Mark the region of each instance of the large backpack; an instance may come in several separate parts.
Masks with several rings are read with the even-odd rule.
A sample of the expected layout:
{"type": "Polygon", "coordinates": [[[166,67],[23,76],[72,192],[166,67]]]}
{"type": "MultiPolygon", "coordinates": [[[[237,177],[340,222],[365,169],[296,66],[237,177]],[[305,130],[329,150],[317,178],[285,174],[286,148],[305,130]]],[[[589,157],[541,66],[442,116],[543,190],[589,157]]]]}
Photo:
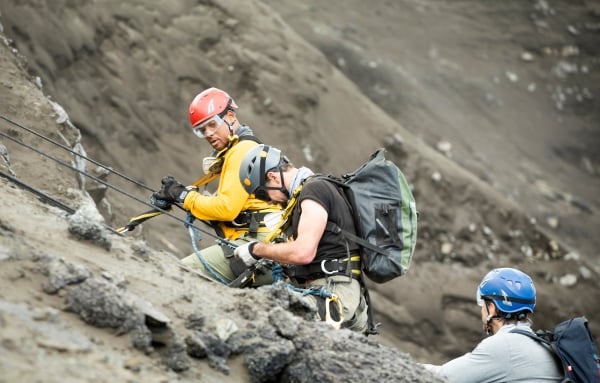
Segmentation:
{"type": "Polygon", "coordinates": [[[516,328],[510,331],[512,332],[526,335],[539,342],[548,345],[563,368],[565,379],[561,382],[586,383],[600,383],[600,358],[595,341],[588,326],[588,320],[584,317],[576,317],[560,323],[554,327],[553,331],[549,331],[539,330],[534,334],[530,332],[516,328]]]}
{"type": "Polygon", "coordinates": [[[385,158],[385,149],[380,148],[362,165],[356,171],[344,175],[340,178],[330,176],[326,178],[339,186],[352,209],[358,236],[344,230],[332,223],[328,223],[328,229],[342,233],[348,239],[360,245],[362,270],[367,277],[376,283],[384,283],[408,272],[415,247],[417,235],[417,215],[415,199],[403,174],[395,164],[385,158]]]}

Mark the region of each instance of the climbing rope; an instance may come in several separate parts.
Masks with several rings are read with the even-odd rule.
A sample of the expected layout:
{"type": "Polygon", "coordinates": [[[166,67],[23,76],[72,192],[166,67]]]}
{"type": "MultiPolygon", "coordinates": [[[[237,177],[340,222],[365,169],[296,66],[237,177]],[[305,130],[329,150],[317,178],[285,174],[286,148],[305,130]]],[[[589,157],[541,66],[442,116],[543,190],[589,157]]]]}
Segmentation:
{"type": "MultiPolygon", "coordinates": [[[[102,184],[120,193],[141,203],[152,206],[148,203],[119,188],[114,186],[109,183],[78,168],[46,153],[11,136],[5,133],[0,131],[0,136],[4,137],[39,154],[59,164],[87,177],[92,179],[97,182],[102,184]]],[[[150,191],[151,190],[146,186],[150,191]]]]}
{"type": "MultiPolygon", "coordinates": [[[[41,191],[36,189],[30,185],[0,170],[0,176],[6,178],[20,187],[39,196],[43,200],[63,210],[69,214],[74,214],[75,210],[62,202],[56,199],[41,191]]],[[[104,227],[115,234],[122,235],[119,231],[114,229],[107,225],[104,225],[104,227]]]]}
{"type": "Polygon", "coordinates": [[[284,277],[283,267],[278,263],[273,262],[272,267],[272,274],[273,284],[277,283],[278,282],[283,281],[284,277]]]}
{"type": "MultiPolygon", "coordinates": [[[[25,126],[1,114],[0,115],[0,119],[1,119],[42,139],[69,152],[74,155],[101,167],[106,170],[126,180],[150,191],[153,191],[153,189],[144,184],[129,177],[101,163],[78,152],[68,147],[37,132],[32,129],[25,126]]],[[[8,138],[16,142],[12,137],[6,137],[8,138]]],[[[31,149],[33,148],[27,146],[31,149]]],[[[3,136],[7,136],[3,134],[3,136]]]]}
{"type": "MultiPolygon", "coordinates": [[[[299,293],[303,296],[312,295],[330,299],[335,300],[337,299],[337,296],[329,291],[327,287],[323,286],[319,288],[315,287],[304,289],[296,287],[291,284],[286,282],[285,284],[288,289],[295,292],[299,293]]],[[[273,284],[276,284],[284,280],[284,274],[283,267],[279,263],[273,262],[272,265],[272,274],[273,284]]]]}
{"type": "Polygon", "coordinates": [[[329,291],[326,286],[316,287],[304,288],[306,289],[296,287],[288,283],[286,283],[287,288],[292,291],[299,293],[303,296],[312,295],[317,296],[323,298],[328,298],[332,300],[337,300],[337,296],[329,291]]]}
{"type": "Polygon", "coordinates": [[[209,265],[209,264],[204,258],[201,253],[197,246],[196,241],[201,241],[201,236],[199,231],[192,224],[195,218],[189,211],[187,214],[185,227],[187,228],[189,233],[194,251],[195,254],[206,270],[218,281],[225,285],[229,284],[209,265]]]}

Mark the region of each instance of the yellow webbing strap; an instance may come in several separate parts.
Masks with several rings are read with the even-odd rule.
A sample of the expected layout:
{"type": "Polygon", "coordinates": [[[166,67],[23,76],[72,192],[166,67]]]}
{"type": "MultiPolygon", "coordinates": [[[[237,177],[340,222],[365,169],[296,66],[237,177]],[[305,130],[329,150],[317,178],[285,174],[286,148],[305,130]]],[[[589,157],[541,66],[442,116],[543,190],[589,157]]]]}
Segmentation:
{"type": "Polygon", "coordinates": [[[239,141],[239,137],[237,135],[229,136],[229,142],[226,148],[220,151],[216,156],[214,161],[209,168],[208,173],[203,176],[194,182],[192,185],[197,187],[206,185],[211,182],[215,179],[221,174],[224,157],[228,150],[239,141]]]}
{"type": "MultiPolygon", "coordinates": [[[[359,255],[355,255],[350,257],[350,262],[360,262],[361,260],[361,256],[359,255]]],[[[351,273],[355,275],[361,275],[362,273],[363,272],[359,269],[351,269],[351,273]]],[[[347,261],[349,259],[345,258],[341,260],[343,261],[347,261]]]]}
{"type": "Polygon", "coordinates": [[[297,202],[298,196],[302,188],[304,183],[302,183],[293,191],[292,196],[289,201],[282,213],[280,221],[274,229],[264,238],[263,242],[268,243],[272,242],[284,232],[288,228],[291,223],[290,217],[293,210],[297,202]]]}
{"type": "Polygon", "coordinates": [[[115,229],[116,232],[123,233],[132,230],[138,225],[145,221],[158,215],[162,214],[162,212],[158,210],[151,210],[134,217],[132,217],[127,225],[115,229]]]}

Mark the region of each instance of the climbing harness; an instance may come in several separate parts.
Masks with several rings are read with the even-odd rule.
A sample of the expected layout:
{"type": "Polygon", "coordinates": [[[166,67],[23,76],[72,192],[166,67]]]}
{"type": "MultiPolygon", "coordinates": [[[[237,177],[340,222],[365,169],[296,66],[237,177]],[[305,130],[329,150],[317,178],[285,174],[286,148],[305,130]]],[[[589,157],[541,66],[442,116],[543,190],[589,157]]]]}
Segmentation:
{"type": "Polygon", "coordinates": [[[286,231],[288,230],[291,224],[291,220],[290,218],[296,204],[299,195],[302,188],[302,186],[298,186],[293,192],[285,208],[280,214],[280,220],[273,228],[264,240],[263,242],[268,243],[275,242],[285,236],[286,231]]]}

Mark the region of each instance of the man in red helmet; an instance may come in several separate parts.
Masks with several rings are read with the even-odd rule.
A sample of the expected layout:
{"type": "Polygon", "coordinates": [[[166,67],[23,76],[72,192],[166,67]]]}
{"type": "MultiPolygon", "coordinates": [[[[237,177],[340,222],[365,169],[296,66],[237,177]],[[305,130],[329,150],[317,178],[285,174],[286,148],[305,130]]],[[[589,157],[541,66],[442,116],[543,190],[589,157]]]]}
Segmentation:
{"type": "MultiPolygon", "coordinates": [[[[200,93],[194,98],[189,107],[189,118],[194,134],[200,138],[204,138],[213,148],[215,156],[205,163],[210,181],[219,177],[216,193],[212,194],[202,193],[197,189],[202,183],[186,187],[171,176],[163,177],[161,189],[151,195],[150,202],[161,209],[169,209],[174,202],[180,204],[196,218],[212,225],[218,235],[241,245],[263,238],[269,230],[264,223],[264,218],[267,214],[279,211],[281,207],[255,198],[247,193],[239,182],[239,169],[246,154],[260,142],[253,134],[249,126],[240,124],[235,113],[237,106],[234,100],[224,91],[216,88],[209,88],[200,93]]],[[[213,245],[180,260],[185,264],[191,267],[200,269],[204,274],[226,283],[233,281],[245,268],[244,263],[237,262],[233,255],[233,250],[226,246],[213,245]]],[[[256,284],[271,283],[270,274],[266,273],[256,284]]]]}

